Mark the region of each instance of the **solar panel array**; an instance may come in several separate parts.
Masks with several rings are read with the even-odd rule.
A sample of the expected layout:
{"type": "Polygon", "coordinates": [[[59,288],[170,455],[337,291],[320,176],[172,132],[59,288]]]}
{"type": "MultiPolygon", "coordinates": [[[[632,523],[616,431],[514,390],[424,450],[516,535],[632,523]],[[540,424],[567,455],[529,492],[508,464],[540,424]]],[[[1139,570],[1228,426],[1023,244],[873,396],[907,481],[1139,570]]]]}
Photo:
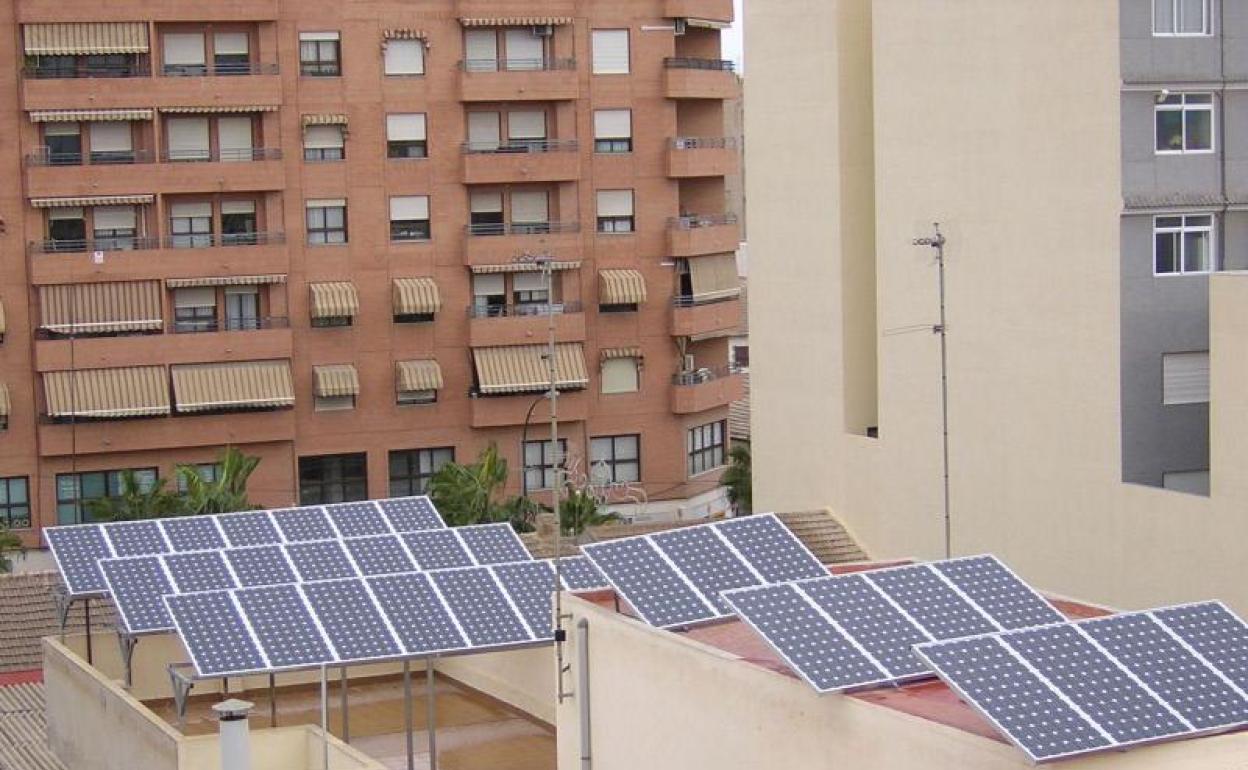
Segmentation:
{"type": "Polygon", "coordinates": [[[723,591],[784,581],[825,576],[828,570],[774,514],[760,514],[663,532],[584,545],[582,550],[645,623],[658,627],[675,627],[716,620],[733,614],[721,597],[723,591]]]}
{"type": "Polygon", "coordinates": [[[1219,602],[1207,602],[920,645],[915,650],[956,691],[974,706],[1033,760],[1038,762],[1248,726],[1248,625],[1219,602]]]}
{"type": "Polygon", "coordinates": [[[913,651],[914,645],[940,640],[964,638],[1004,630],[1064,622],[1065,618],[1036,592],[993,556],[974,556],[939,562],[912,565],[727,591],[722,597],[741,619],[753,627],[800,676],[819,692],[836,692],[928,676],[933,672],[913,651]]]}

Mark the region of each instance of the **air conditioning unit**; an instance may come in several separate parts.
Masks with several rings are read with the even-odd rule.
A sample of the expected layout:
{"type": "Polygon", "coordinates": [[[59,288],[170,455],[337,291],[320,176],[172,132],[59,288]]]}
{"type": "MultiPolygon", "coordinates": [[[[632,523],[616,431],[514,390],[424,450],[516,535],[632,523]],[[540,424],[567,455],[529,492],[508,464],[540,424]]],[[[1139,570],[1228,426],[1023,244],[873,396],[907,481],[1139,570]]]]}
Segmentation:
{"type": "Polygon", "coordinates": [[[553,25],[536,25],[531,28],[532,34],[536,37],[552,37],[554,29],[553,25]]]}
{"type": "Polygon", "coordinates": [[[687,29],[687,20],[683,18],[678,18],[673,20],[673,28],[675,36],[680,36],[685,34],[687,29]]]}

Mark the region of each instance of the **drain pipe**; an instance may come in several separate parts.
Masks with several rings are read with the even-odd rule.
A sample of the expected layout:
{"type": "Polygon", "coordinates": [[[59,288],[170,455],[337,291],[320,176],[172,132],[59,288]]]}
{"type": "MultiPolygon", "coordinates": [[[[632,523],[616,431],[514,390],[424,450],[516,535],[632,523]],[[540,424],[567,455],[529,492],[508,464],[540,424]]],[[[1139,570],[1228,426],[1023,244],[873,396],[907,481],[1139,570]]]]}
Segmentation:
{"type": "Polygon", "coordinates": [[[587,619],[582,617],[577,622],[577,662],[579,673],[579,680],[576,694],[578,699],[581,749],[580,764],[581,770],[591,770],[592,765],[589,654],[589,624],[587,619]]]}
{"type": "Polygon", "coordinates": [[[229,699],[212,707],[219,717],[219,734],[221,765],[221,770],[251,770],[251,759],[248,714],[255,704],[239,699],[229,699]]]}

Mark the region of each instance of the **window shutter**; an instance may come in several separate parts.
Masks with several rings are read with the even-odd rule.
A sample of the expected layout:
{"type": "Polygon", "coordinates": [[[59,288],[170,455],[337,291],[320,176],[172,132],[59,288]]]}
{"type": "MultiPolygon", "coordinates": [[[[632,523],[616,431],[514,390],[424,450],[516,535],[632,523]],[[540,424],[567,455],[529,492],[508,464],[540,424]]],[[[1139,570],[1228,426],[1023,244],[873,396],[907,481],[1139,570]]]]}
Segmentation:
{"type": "Polygon", "coordinates": [[[424,74],[424,45],[422,40],[406,40],[394,39],[386,42],[384,58],[384,70],[386,75],[393,75],[424,74]]]}
{"type": "Polygon", "coordinates": [[[533,70],[542,68],[544,53],[543,38],[534,35],[529,28],[521,27],[514,27],[506,29],[504,37],[506,49],[506,56],[507,68],[511,70],[533,70]]]}
{"type": "Polygon", "coordinates": [[[342,128],[338,125],[315,125],[307,127],[304,131],[304,147],[311,149],[341,148],[344,144],[342,128]]]}
{"type": "Polygon", "coordinates": [[[546,130],[546,115],[544,111],[538,110],[521,110],[508,112],[508,135],[510,139],[545,139],[547,135],[546,130]]]}
{"type": "Polygon", "coordinates": [[[473,149],[484,149],[497,148],[500,140],[499,112],[468,112],[468,140],[473,149]]]}
{"type": "Polygon", "coordinates": [[[114,230],[135,229],[137,218],[134,206],[98,206],[93,208],[93,227],[97,230],[114,230]]]}
{"type": "Polygon", "coordinates": [[[203,34],[193,33],[178,33],[163,35],[164,65],[205,65],[205,43],[203,34]]]}
{"type": "Polygon", "coordinates": [[[631,138],[631,111],[627,109],[619,109],[617,110],[596,110],[594,114],[595,139],[620,139],[631,138]]]}
{"type": "Polygon", "coordinates": [[[300,32],[300,42],[340,41],[340,34],[336,31],[326,31],[324,32],[300,32]]]}
{"type": "Polygon", "coordinates": [[[541,191],[516,191],[511,193],[511,221],[518,223],[540,223],[549,221],[547,192],[541,191]]]}
{"type": "Polygon", "coordinates": [[[57,207],[48,209],[48,221],[73,220],[80,220],[84,219],[84,209],[81,207],[57,207]]]}
{"type": "Polygon", "coordinates": [[[425,141],[427,137],[426,115],[422,113],[408,113],[406,114],[392,114],[387,116],[387,139],[397,141],[425,141]]]}
{"type": "Polygon", "coordinates": [[[541,291],[546,289],[545,279],[542,273],[534,271],[535,272],[520,272],[513,274],[513,291],[541,291]]]}
{"type": "Polygon", "coordinates": [[[1200,403],[1208,403],[1210,399],[1210,371],[1209,352],[1194,352],[1163,354],[1163,404],[1170,405],[1200,403]]]}
{"type": "Polygon", "coordinates": [[[176,308],[203,307],[216,306],[216,292],[214,287],[175,288],[174,295],[174,304],[176,308]]]}
{"type": "Polygon", "coordinates": [[[51,122],[44,125],[44,136],[78,136],[81,132],[79,124],[75,122],[51,122]]]}
{"type": "Polygon", "coordinates": [[[632,216],[634,212],[633,197],[633,190],[598,190],[597,195],[597,217],[615,217],[632,216]]]}
{"type": "Polygon", "coordinates": [[[474,296],[483,296],[503,294],[505,290],[504,285],[504,274],[482,274],[473,276],[473,292],[474,296]]]}
{"type": "Polygon", "coordinates": [[[625,358],[609,359],[602,362],[601,371],[601,393],[616,393],[633,392],[638,390],[638,381],[637,358],[625,358]]]}
{"type": "Polygon", "coordinates": [[[252,118],[248,116],[236,117],[222,117],[218,119],[218,137],[222,160],[229,161],[238,161],[251,160],[251,151],[253,147],[253,131],[252,118]]]}
{"type": "Polygon", "coordinates": [[[594,74],[628,74],[630,62],[629,41],[629,32],[625,29],[614,29],[610,30],[592,30],[592,69],[594,74]]]}
{"type": "Polygon", "coordinates": [[[465,59],[469,62],[497,61],[497,35],[493,29],[467,29],[465,33],[465,59]]]}
{"type": "Polygon", "coordinates": [[[501,213],[503,209],[501,193],[493,192],[473,192],[470,197],[470,209],[472,213],[501,213]]]}
{"type": "Polygon", "coordinates": [[[114,122],[94,122],[89,124],[90,148],[92,152],[127,152],[132,150],[133,145],[131,123],[123,121],[114,122]]]}
{"type": "Polygon", "coordinates": [[[429,220],[429,200],[428,196],[401,196],[389,198],[390,221],[419,220],[429,220]]]}
{"type": "Polygon", "coordinates": [[[256,210],[256,203],[253,201],[223,201],[221,204],[221,212],[223,215],[230,214],[254,214],[256,210]]]}
{"type": "Polygon", "coordinates": [[[330,208],[345,207],[347,203],[346,199],[308,199],[305,203],[306,208],[330,208]]]}
{"type": "Polygon", "coordinates": [[[249,43],[248,34],[243,32],[214,33],[214,53],[220,55],[245,55],[249,53],[249,43]]]}
{"type": "Polygon", "coordinates": [[[207,158],[209,154],[209,122],[207,118],[169,118],[167,122],[169,157],[177,159],[207,158]]]}
{"type": "Polygon", "coordinates": [[[212,204],[208,202],[187,202],[185,203],[174,203],[170,208],[170,216],[173,218],[210,218],[212,215],[212,204]]]}

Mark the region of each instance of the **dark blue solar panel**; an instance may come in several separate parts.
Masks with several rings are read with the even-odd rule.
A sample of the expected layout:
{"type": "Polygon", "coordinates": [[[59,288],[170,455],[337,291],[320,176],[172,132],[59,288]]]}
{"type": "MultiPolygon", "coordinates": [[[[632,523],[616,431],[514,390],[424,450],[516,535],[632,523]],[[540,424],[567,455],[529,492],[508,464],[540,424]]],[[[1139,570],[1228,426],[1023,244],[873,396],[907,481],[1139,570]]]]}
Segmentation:
{"type": "Polygon", "coordinates": [[[409,573],[368,579],[379,604],[390,621],[405,648],[405,653],[414,655],[459,649],[468,646],[442,601],[430,586],[428,576],[423,573],[409,573]]]}
{"type": "Polygon", "coordinates": [[[164,538],[159,525],[155,520],[149,521],[125,522],[116,522],[103,525],[103,529],[117,557],[152,555],[169,552],[169,548],[164,538]]]}
{"type": "Polygon", "coordinates": [[[927,666],[913,654],[913,645],[930,641],[930,637],[916,626],[861,575],[846,575],[801,582],[797,585],[894,678],[903,678],[929,672],[927,666]]]}
{"type": "Polygon", "coordinates": [[[677,529],[652,535],[651,539],[676,567],[715,608],[721,614],[730,614],[728,606],[719,595],[723,591],[752,586],[762,583],[755,574],[709,527],[694,527],[685,529],[677,529]]]}
{"type": "Polygon", "coordinates": [[[272,667],[277,668],[320,664],[335,661],[335,657],[327,645],[295,586],[282,585],[237,590],[235,596],[272,667]]]}
{"type": "Polygon", "coordinates": [[[528,560],[533,558],[508,523],[461,527],[456,530],[470,553],[479,564],[494,564],[528,560]]]}
{"type": "Polygon", "coordinates": [[[370,501],[333,504],[324,508],[342,537],[350,537],[388,534],[392,532],[377,506],[370,501]]]}
{"type": "Polygon", "coordinates": [[[285,546],[286,551],[300,578],[303,582],[346,578],[358,576],[340,541],[318,541],[320,542],[296,543],[285,546]]]}
{"type": "Polygon", "coordinates": [[[999,630],[970,604],[945,583],[927,564],[874,571],[864,574],[888,595],[936,640],[952,639],[994,632],[999,630]]]}
{"type": "Polygon", "coordinates": [[[434,584],[474,647],[522,643],[531,641],[530,634],[513,608],[495,582],[487,567],[477,567],[429,573],[434,584]]]}
{"type": "Polygon", "coordinates": [[[444,528],[446,525],[427,496],[379,500],[378,504],[396,532],[408,532],[444,528]]]}
{"type": "Polygon", "coordinates": [[[564,585],[568,590],[577,591],[606,588],[610,585],[606,578],[591,560],[584,556],[562,557],[560,568],[561,577],[564,585]]]}
{"type": "Polygon", "coordinates": [[[645,538],[628,538],[585,545],[582,549],[594,562],[621,596],[627,601],[644,621],[653,626],[668,627],[713,619],[718,616],[664,559],[653,544],[645,538]]]}
{"type": "Polygon", "coordinates": [[[282,543],[282,538],[267,510],[243,513],[220,515],[217,520],[230,546],[234,547],[282,543]]]}
{"type": "Polygon", "coordinates": [[[174,592],[157,555],[119,559],[108,559],[100,561],[100,566],[105,576],[123,628],[129,632],[138,634],[172,629],[172,622],[162,598],[174,592]]]}
{"type": "Polygon", "coordinates": [[[361,572],[365,576],[415,571],[416,567],[396,535],[383,535],[367,537],[346,539],[344,544],[361,572]]]}
{"type": "Polygon", "coordinates": [[[917,649],[951,686],[986,715],[1014,742],[1034,760],[1046,760],[1111,747],[1112,742],[1054,692],[1019,660],[995,637],[979,637],[942,643],[922,645],[917,649]]]}
{"type": "Polygon", "coordinates": [[[1066,618],[1028,586],[1019,579],[1003,564],[993,556],[979,556],[934,563],[931,565],[954,584],[1004,629],[1018,629],[1065,622],[1066,618]]]}
{"type": "Polygon", "coordinates": [[[1248,722],[1248,701],[1219,677],[1203,662],[1176,640],[1155,620],[1146,614],[1139,613],[1103,618],[1083,622],[1078,625],[1145,684],[1183,716],[1198,730],[1231,726],[1248,722]]]}
{"type": "Polygon", "coordinates": [[[322,508],[316,507],[289,508],[270,512],[276,525],[287,542],[297,542],[336,539],[338,535],[330,524],[328,517],[322,508]]]}
{"type": "Polygon", "coordinates": [[[529,561],[496,565],[492,568],[504,590],[518,609],[533,635],[541,640],[553,638],[553,622],[552,599],[555,587],[555,574],[552,565],[545,561],[529,561]]]}
{"type": "Polygon", "coordinates": [[[189,516],[161,520],[160,524],[168,541],[175,552],[214,550],[225,547],[225,542],[213,516],[189,516]]]}
{"type": "Polygon", "coordinates": [[[362,580],[353,579],[303,584],[301,588],[326,634],[335,649],[340,660],[364,660],[401,655],[402,651],[388,629],[385,620],[372,600],[362,580]]]}
{"type": "Polygon", "coordinates": [[[472,566],[473,561],[453,530],[445,529],[408,533],[401,535],[420,569],[427,570],[472,566]]]}
{"type": "Polygon", "coordinates": [[[718,523],[714,527],[745,559],[762,577],[767,582],[783,582],[807,578],[823,577],[829,573],[819,561],[775,515],[760,514],[735,518],[718,523]]]}
{"type": "Polygon", "coordinates": [[[1219,603],[1207,602],[1154,611],[1153,615],[1171,629],[1185,642],[1243,691],[1248,691],[1248,630],[1243,621],[1219,603]]]}
{"type": "Polygon", "coordinates": [[[1024,630],[1004,635],[1000,638],[1058,689],[1117,742],[1125,744],[1157,739],[1184,733],[1189,729],[1159,701],[1131,678],[1111,659],[1095,646],[1072,624],[1024,630]]]}
{"type": "Polygon", "coordinates": [[[70,596],[101,594],[107,592],[107,585],[97,563],[100,559],[113,557],[113,553],[98,526],[69,526],[44,529],[43,535],[51,550],[60,570],[70,596]]]}
{"type": "Polygon", "coordinates": [[[182,593],[223,590],[237,587],[226,564],[224,554],[219,551],[168,554],[164,558],[166,567],[172,578],[177,592],[182,593]]]}
{"type": "Polygon", "coordinates": [[[198,674],[205,677],[229,674],[260,671],[267,667],[259,651],[228,592],[214,592],[170,596],[166,598],[168,608],[198,674]]]}
{"type": "Polygon", "coordinates": [[[786,660],[790,667],[819,692],[841,691],[887,681],[890,677],[823,617],[799,591],[793,583],[762,586],[729,593],[725,596],[740,618],[751,626],[786,660]]]}
{"type": "Polygon", "coordinates": [[[298,581],[280,546],[269,545],[252,548],[228,549],[223,552],[241,587],[246,587],[292,583],[298,581]]]}

